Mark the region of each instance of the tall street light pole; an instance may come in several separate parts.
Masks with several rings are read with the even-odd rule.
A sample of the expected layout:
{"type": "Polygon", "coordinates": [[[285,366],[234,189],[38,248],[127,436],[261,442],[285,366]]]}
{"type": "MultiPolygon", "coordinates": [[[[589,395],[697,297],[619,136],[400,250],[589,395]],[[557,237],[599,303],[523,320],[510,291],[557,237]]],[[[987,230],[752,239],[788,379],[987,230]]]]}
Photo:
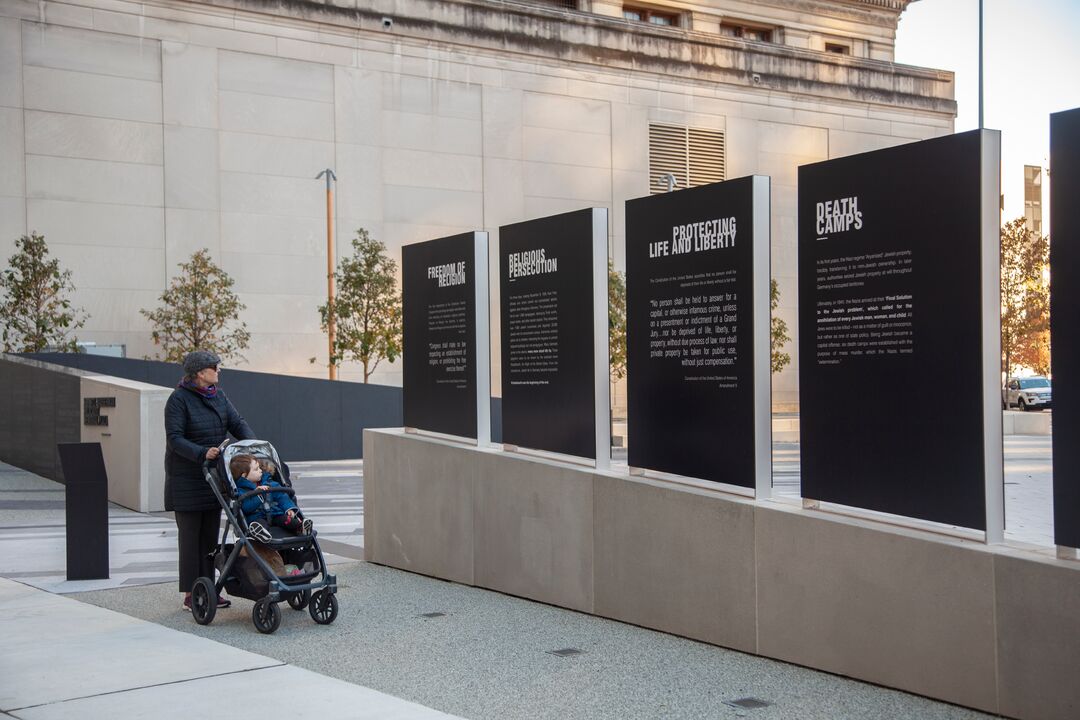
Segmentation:
{"type": "Polygon", "coordinates": [[[979,93],[978,126],[980,130],[984,128],[984,51],[983,0],[979,0],[979,33],[978,44],[979,60],[978,64],[979,84],[979,93]]]}
{"type": "Polygon", "coordinates": [[[331,183],[337,179],[332,169],[328,168],[319,173],[315,179],[319,179],[325,176],[326,180],[327,249],[327,285],[328,311],[327,315],[329,362],[329,380],[337,380],[337,367],[334,361],[334,352],[336,329],[334,310],[335,283],[334,274],[335,259],[333,237],[333,191],[331,183]]]}

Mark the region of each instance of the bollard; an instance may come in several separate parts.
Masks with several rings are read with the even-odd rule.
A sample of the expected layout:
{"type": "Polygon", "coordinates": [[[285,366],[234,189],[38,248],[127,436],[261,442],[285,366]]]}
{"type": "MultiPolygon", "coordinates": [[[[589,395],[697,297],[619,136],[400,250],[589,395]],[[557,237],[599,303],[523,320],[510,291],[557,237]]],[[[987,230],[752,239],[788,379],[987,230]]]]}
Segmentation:
{"type": "Polygon", "coordinates": [[[66,486],[66,564],[68,580],[109,579],[108,491],[107,476],[100,443],[62,443],[57,445],[66,486]]]}

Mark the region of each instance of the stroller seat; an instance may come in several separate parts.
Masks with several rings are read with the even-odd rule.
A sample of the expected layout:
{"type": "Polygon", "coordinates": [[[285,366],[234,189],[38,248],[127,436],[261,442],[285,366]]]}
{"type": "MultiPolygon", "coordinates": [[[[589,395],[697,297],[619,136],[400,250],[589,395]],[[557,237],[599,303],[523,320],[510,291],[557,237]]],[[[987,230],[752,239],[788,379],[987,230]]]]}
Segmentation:
{"type": "Polygon", "coordinates": [[[272,538],[269,542],[259,543],[269,547],[276,548],[289,548],[306,546],[311,543],[313,535],[296,535],[281,527],[271,525],[266,527],[272,538]]]}

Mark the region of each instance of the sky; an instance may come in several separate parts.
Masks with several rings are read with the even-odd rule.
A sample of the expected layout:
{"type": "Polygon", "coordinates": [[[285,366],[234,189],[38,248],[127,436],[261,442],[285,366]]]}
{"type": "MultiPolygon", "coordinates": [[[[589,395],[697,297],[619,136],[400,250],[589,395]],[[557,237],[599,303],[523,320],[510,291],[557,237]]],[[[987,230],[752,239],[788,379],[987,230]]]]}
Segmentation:
{"type": "MultiPolygon", "coordinates": [[[[1006,220],[1023,216],[1023,165],[1049,166],[1049,113],[1080,107],[1080,0],[983,0],[984,16],[984,127],[1002,131],[1002,186],[1006,220]]],[[[917,0],[901,16],[896,41],[896,61],[904,64],[950,70],[956,73],[956,99],[959,107],[954,129],[959,132],[978,128],[978,0],[917,0]]],[[[1044,185],[1044,233],[1047,227],[1048,185],[1044,185]]]]}

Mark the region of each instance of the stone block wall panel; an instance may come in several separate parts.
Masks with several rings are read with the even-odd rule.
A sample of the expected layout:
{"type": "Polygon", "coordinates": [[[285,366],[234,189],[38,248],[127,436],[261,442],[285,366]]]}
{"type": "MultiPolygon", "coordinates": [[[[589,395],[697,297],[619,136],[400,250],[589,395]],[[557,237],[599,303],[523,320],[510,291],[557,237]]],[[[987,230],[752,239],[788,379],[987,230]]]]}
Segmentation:
{"type": "MultiPolygon", "coordinates": [[[[820,40],[824,26],[807,20],[813,14],[777,9],[792,41],[747,51],[745,44],[698,32],[677,35],[660,28],[636,28],[596,15],[573,15],[537,6],[476,5],[468,15],[448,6],[405,0],[394,8],[397,21],[392,36],[381,29],[382,12],[341,1],[275,6],[276,16],[255,0],[212,0],[168,7],[108,0],[6,2],[0,7],[0,232],[8,246],[27,229],[47,229],[50,246],[157,248],[153,267],[136,258],[131,276],[154,278],[161,290],[178,263],[207,247],[231,272],[246,252],[272,256],[280,266],[308,257],[313,267],[326,262],[323,186],[313,175],[325,167],[334,167],[340,181],[336,189],[337,260],[349,252],[349,239],[359,226],[385,241],[395,258],[403,244],[598,205],[611,210],[610,248],[617,267],[622,267],[623,202],[648,192],[648,122],[668,122],[727,130],[728,177],[767,172],[778,197],[787,192],[796,164],[950,132],[955,109],[951,74],[853,59],[836,59],[798,48],[820,40]],[[551,38],[552,47],[536,45],[536,36],[551,38]]],[[[288,284],[245,289],[251,300],[244,319],[259,329],[275,327],[278,332],[256,331],[252,347],[265,347],[279,336],[291,336],[289,353],[249,353],[249,368],[323,376],[325,368],[307,363],[325,344],[308,323],[272,315],[285,297],[325,295],[325,274],[299,261],[300,275],[288,284]]],[[[875,5],[829,17],[832,32],[855,32],[877,56],[890,55],[896,11],[875,5]]],[[[774,211],[774,273],[785,288],[793,287],[794,223],[774,211]]],[[[126,340],[130,355],[152,352],[149,338],[112,317],[90,317],[86,337],[126,340]]],[[[778,404],[795,404],[798,359],[777,379],[778,404]]],[[[116,295],[143,288],[115,272],[91,291],[116,295]]],[[[396,363],[382,363],[375,382],[400,383],[396,363]]],[[[779,313],[791,315],[794,292],[784,292],[779,313]]],[[[359,367],[346,364],[341,376],[359,378],[359,367]]],[[[761,14],[751,3],[734,11],[761,14]]]]}

